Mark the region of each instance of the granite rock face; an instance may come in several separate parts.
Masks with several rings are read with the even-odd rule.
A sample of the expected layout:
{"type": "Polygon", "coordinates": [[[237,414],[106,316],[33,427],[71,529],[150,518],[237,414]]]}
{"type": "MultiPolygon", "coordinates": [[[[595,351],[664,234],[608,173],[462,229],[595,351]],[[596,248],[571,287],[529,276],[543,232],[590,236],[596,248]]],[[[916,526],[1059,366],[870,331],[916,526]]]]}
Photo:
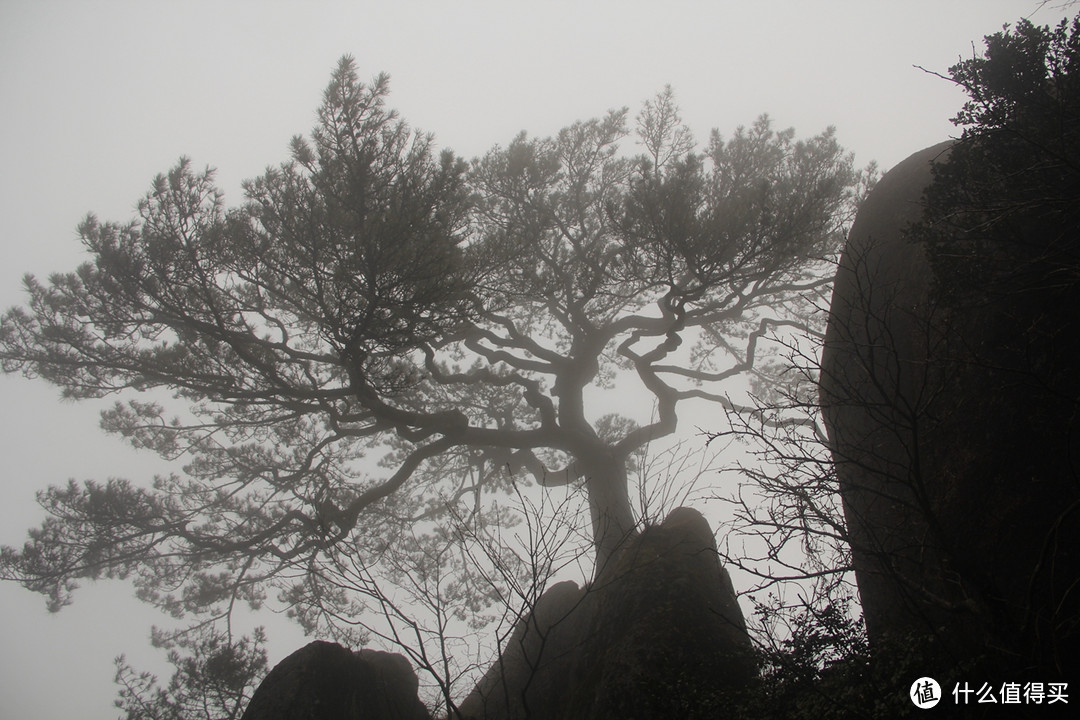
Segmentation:
{"type": "MultiPolygon", "coordinates": [[[[570,581],[551,586],[516,626],[502,654],[459,707],[463,717],[490,720],[532,717],[553,720],[641,717],[714,718],[723,706],[725,693],[742,689],[757,672],[744,622],[729,576],[719,561],[712,531],[707,521],[694,510],[679,507],[662,522],[629,539],[590,585],[582,589],[570,581]]],[[[431,720],[417,696],[418,681],[408,661],[400,655],[364,650],[354,653],[334,643],[314,641],[277,664],[259,687],[241,720],[431,720]]]]}
{"type": "Polygon", "coordinates": [[[496,660],[474,689],[460,705],[462,716],[477,720],[489,718],[561,717],[583,644],[580,633],[587,629],[581,607],[587,593],[573,582],[564,581],[550,587],[538,598],[532,610],[516,624],[500,658],[496,660]]]}
{"type": "Polygon", "coordinates": [[[528,717],[553,719],[651,717],[715,717],[726,692],[743,687],[756,674],[745,626],[728,574],[718,561],[714,537],[707,521],[694,510],[679,507],[665,521],[628,540],[591,584],[583,589],[570,582],[556,584],[541,597],[532,613],[520,621],[502,655],[460,707],[464,717],[505,720],[528,717]]]}
{"type": "Polygon", "coordinates": [[[930,608],[916,597],[920,592],[950,595],[940,578],[943,561],[935,542],[928,542],[930,519],[916,509],[931,501],[922,494],[920,424],[919,399],[940,388],[942,381],[928,361],[928,348],[935,340],[923,314],[930,292],[930,267],[922,248],[905,242],[901,231],[922,216],[921,195],[931,180],[931,163],[949,151],[947,142],[912,155],[883,176],[857,213],[835,281],[823,354],[820,388],[825,420],[836,465],[867,628],[872,640],[892,631],[921,630],[947,622],[946,613],[930,608]]]}
{"type": "Polygon", "coordinates": [[[982,656],[1001,667],[1036,667],[1060,671],[1074,665],[1080,565],[1076,549],[1080,536],[1080,493],[1077,485],[1075,407],[1045,382],[1039,367],[1028,362],[1034,348],[1005,348],[997,317],[1024,328],[1024,313],[1040,314],[1029,292],[994,298],[992,307],[943,307],[934,291],[933,269],[922,246],[907,241],[903,230],[922,216],[922,191],[932,180],[931,163],[948,155],[949,142],[913,154],[884,176],[857,214],[836,279],[822,363],[821,397],[841,490],[867,628],[872,642],[909,637],[932,638],[945,660],[959,662],[982,656]],[[1013,304],[1024,296],[1023,309],[1013,304]]]}
{"type": "Polygon", "coordinates": [[[334,643],[315,641],[291,654],[274,667],[257,689],[241,720],[430,720],[430,715],[417,697],[418,681],[408,661],[402,655],[368,650],[354,652],[334,643]]]}

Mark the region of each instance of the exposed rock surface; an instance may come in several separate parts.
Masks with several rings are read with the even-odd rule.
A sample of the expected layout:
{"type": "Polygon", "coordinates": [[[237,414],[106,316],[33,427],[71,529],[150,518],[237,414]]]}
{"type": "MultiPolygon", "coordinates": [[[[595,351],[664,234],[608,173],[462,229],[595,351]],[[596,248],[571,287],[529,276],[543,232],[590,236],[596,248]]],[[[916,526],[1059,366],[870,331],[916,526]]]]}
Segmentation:
{"type": "Polygon", "coordinates": [[[925,615],[928,605],[916,596],[922,590],[942,595],[941,559],[927,539],[930,529],[918,509],[919,401],[941,386],[928,363],[929,328],[921,310],[927,306],[931,271],[922,248],[905,242],[902,230],[922,216],[921,194],[931,180],[931,163],[948,151],[949,142],[913,154],[883,177],[857,213],[836,278],[823,356],[820,385],[826,423],[837,467],[865,618],[872,640],[890,631],[927,628],[947,621],[938,610],[925,615]],[[933,586],[925,585],[925,578],[937,578],[933,586]]]}
{"type": "Polygon", "coordinates": [[[315,641],[286,657],[267,676],[256,691],[241,720],[431,720],[427,710],[417,697],[418,681],[408,661],[400,655],[369,650],[354,652],[334,643],[315,641]]]}
{"type": "Polygon", "coordinates": [[[519,621],[513,630],[501,656],[486,673],[473,691],[460,705],[462,715],[469,718],[494,718],[559,717],[573,681],[574,673],[582,645],[581,631],[588,629],[582,622],[581,604],[585,597],[585,591],[569,580],[549,587],[538,599],[531,612],[519,621]]]}
{"type": "Polygon", "coordinates": [[[995,657],[999,667],[1039,667],[1052,670],[1074,663],[1078,572],[1078,497],[1075,460],[1075,408],[1056,399],[1019,351],[1006,356],[995,349],[994,314],[1000,312],[1021,325],[1004,296],[993,309],[943,308],[936,303],[931,268],[922,247],[903,238],[904,227],[920,218],[922,191],[931,181],[931,162],[948,152],[949,142],[916,153],[885,175],[858,213],[836,280],[822,366],[821,390],[826,422],[835,457],[867,627],[873,642],[904,636],[931,637],[947,658],[960,663],[977,656],[995,657]],[[1029,431],[1034,420],[1043,430],[1029,431]]]}
{"type": "MultiPolygon", "coordinates": [[[[719,563],[713,534],[707,521],[696,511],[679,507],[659,526],[650,527],[628,541],[591,585],[581,589],[573,582],[561,582],[548,589],[514,630],[504,652],[460,706],[463,717],[490,720],[532,717],[550,720],[645,717],[714,718],[728,691],[743,688],[754,676],[755,668],[744,620],[727,573],[719,563]]],[[[428,720],[428,713],[417,698],[418,681],[408,662],[400,655],[365,650],[354,653],[334,643],[316,641],[300,649],[275,666],[259,687],[241,720],[428,720]]]]}
{"type": "Polygon", "coordinates": [[[649,528],[627,542],[592,584],[581,590],[573,583],[556,584],[541,597],[532,613],[518,624],[503,655],[460,707],[465,717],[505,720],[528,717],[550,719],[656,717],[715,717],[726,691],[744,686],[755,673],[743,618],[727,573],[718,561],[714,537],[707,521],[694,510],[679,507],[660,525],[649,528]]]}

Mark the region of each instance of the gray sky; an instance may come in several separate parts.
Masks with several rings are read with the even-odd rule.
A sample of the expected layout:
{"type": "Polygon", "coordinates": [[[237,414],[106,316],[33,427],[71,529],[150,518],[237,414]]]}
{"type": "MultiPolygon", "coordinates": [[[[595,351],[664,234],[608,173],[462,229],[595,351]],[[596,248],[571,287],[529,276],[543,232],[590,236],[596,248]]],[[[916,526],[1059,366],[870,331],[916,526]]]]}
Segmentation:
{"type": "MultiPolygon", "coordinates": [[[[1039,24],[1055,24],[1062,13],[1029,0],[835,0],[522,2],[485,0],[449,2],[119,1],[0,0],[0,301],[5,308],[20,301],[20,276],[70,270],[81,258],[75,227],[88,210],[104,219],[127,220],[152,177],[188,154],[197,166],[214,165],[229,204],[240,202],[239,182],[286,158],[289,137],[310,130],[321,93],[339,56],[353,54],[362,74],[391,73],[391,102],[411,125],[436,134],[437,143],[470,158],[524,130],[539,136],[621,105],[634,109],[668,83],[674,87],[686,121],[702,141],[713,126],[725,135],[767,111],[779,127],[794,126],[801,137],[833,125],[860,165],[876,159],[884,169],[955,132],[949,121],[964,98],[953,86],[912,66],[942,71],[980,46],[982,37],[1025,15],[1039,24]]],[[[0,718],[115,718],[112,658],[124,651],[135,665],[161,667],[157,653],[146,646],[150,626],[163,620],[120,584],[87,586],[64,612],[50,617],[41,598],[11,584],[0,584],[0,718]]],[[[0,376],[3,502],[0,506],[0,544],[18,545],[41,517],[32,492],[69,478],[148,477],[158,465],[99,433],[94,407],[60,403],[54,387],[0,376]]],[[[304,642],[270,617],[272,663],[304,642]]]]}

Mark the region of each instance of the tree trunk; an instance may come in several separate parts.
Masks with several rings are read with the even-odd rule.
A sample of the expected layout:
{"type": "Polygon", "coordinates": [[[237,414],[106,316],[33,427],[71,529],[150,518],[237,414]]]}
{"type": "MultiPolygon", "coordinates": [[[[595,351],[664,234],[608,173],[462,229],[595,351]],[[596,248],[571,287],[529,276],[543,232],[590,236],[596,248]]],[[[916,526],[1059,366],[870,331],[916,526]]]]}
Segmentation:
{"type": "Polygon", "coordinates": [[[593,452],[580,460],[585,471],[584,475],[589,501],[594,543],[596,550],[596,574],[598,575],[621,545],[637,532],[628,492],[628,477],[624,460],[615,456],[605,449],[593,452]]]}

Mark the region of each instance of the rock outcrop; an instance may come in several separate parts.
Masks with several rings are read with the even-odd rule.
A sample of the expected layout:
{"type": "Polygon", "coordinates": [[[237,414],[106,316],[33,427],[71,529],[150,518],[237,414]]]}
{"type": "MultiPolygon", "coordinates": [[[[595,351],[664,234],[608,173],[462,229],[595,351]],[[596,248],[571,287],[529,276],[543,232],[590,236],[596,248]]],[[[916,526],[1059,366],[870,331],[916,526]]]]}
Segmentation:
{"type": "Polygon", "coordinates": [[[528,717],[558,719],[633,717],[714,717],[723,706],[725,693],[743,687],[756,674],[744,622],[729,577],[718,560],[714,537],[707,521],[696,511],[679,507],[661,525],[650,527],[625,543],[591,585],[580,589],[573,583],[556,584],[542,596],[531,614],[518,623],[502,656],[461,705],[463,716],[488,720],[507,720],[528,717]]]}
{"type": "Polygon", "coordinates": [[[1048,385],[1023,350],[998,352],[1000,317],[1023,328],[1022,312],[1040,314],[1028,291],[1016,293],[1028,304],[1018,312],[1007,295],[982,308],[941,306],[934,288],[933,271],[923,247],[908,241],[903,230],[922,216],[922,191],[931,181],[931,163],[948,154],[947,143],[918,152],[885,175],[858,212],[836,280],[822,364],[821,396],[838,475],[864,613],[872,643],[909,636],[932,639],[944,662],[966,662],[982,657],[998,668],[1043,668],[1046,673],[1074,664],[1078,606],[1080,505],[1075,462],[1077,443],[1073,403],[1048,385]]]}
{"type": "Polygon", "coordinates": [[[820,389],[826,424],[837,469],[865,619],[872,639],[917,628],[919,633],[948,621],[941,612],[917,597],[920,593],[949,596],[942,580],[942,561],[935,543],[928,542],[930,518],[918,509],[926,506],[920,454],[924,447],[920,400],[941,388],[941,381],[928,361],[928,349],[934,340],[924,312],[929,301],[930,268],[923,249],[904,240],[903,229],[920,219],[922,192],[932,179],[930,164],[948,152],[949,142],[913,154],[886,174],[860,207],[836,276],[822,362],[820,389]]]}
{"type": "Polygon", "coordinates": [[[291,654],[274,667],[257,689],[241,720],[431,720],[428,712],[417,696],[418,680],[408,661],[402,655],[369,650],[354,652],[334,643],[315,641],[291,654]]]}
{"type": "Polygon", "coordinates": [[[586,594],[575,582],[565,581],[548,588],[537,600],[531,611],[516,624],[501,655],[460,705],[462,716],[477,720],[491,718],[562,717],[583,644],[581,633],[588,630],[581,607],[586,594]]]}
{"type": "MultiPolygon", "coordinates": [[[[502,654],[459,707],[462,716],[479,720],[508,720],[527,717],[554,720],[641,717],[717,718],[730,692],[742,690],[755,676],[756,668],[745,625],[729,576],[719,561],[710,524],[694,510],[679,507],[662,522],[629,539],[590,585],[582,589],[572,582],[561,582],[548,589],[515,628],[502,654]]],[[[313,642],[289,656],[271,671],[256,692],[242,720],[427,720],[429,716],[417,697],[417,676],[401,655],[366,651],[355,653],[333,643],[313,642]]]]}

